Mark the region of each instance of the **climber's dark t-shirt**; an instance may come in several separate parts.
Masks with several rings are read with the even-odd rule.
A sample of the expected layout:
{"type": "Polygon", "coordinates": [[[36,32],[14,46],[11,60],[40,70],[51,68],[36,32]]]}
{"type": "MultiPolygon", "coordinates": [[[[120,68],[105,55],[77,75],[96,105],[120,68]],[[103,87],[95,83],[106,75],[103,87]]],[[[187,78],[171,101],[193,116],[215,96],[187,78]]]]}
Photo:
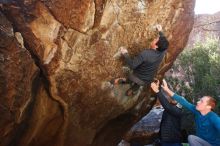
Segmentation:
{"type": "Polygon", "coordinates": [[[155,75],[160,64],[164,56],[166,51],[163,51],[163,52],[152,49],[146,49],[143,51],[137,56],[132,59],[130,58],[128,53],[122,55],[125,57],[125,60],[128,65],[132,70],[133,68],[133,74],[137,77],[145,82],[145,84],[149,85],[153,80],[154,76],[155,75]]]}

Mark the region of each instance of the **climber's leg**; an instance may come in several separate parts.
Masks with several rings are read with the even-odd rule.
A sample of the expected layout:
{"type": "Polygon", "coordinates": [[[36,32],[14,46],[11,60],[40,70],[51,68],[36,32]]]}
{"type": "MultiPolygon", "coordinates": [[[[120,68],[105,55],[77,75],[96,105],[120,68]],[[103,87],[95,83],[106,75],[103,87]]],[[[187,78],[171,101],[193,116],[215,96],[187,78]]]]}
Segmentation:
{"type": "Polygon", "coordinates": [[[137,92],[140,87],[138,84],[134,83],[132,83],[130,88],[127,90],[125,94],[127,95],[125,96],[132,96],[136,94],[137,94],[137,92]]]}
{"type": "Polygon", "coordinates": [[[114,85],[119,84],[128,84],[128,80],[125,78],[115,78],[117,79],[113,79],[109,82],[114,85]]]}

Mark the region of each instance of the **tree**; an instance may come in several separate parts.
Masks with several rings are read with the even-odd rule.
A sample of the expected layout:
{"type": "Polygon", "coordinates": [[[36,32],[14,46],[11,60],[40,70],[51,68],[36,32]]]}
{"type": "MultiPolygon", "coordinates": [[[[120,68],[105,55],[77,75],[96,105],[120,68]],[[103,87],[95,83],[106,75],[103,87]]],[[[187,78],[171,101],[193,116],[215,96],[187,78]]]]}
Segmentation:
{"type": "Polygon", "coordinates": [[[199,98],[205,95],[209,95],[212,96],[217,99],[220,97],[220,55],[219,40],[217,39],[207,39],[207,41],[203,43],[197,43],[194,48],[189,48],[185,49],[181,55],[179,56],[172,69],[173,70],[173,74],[178,74],[178,76],[173,75],[169,77],[168,78],[174,88],[179,91],[182,95],[187,97],[190,100],[195,103],[198,99],[196,98],[199,98]]]}

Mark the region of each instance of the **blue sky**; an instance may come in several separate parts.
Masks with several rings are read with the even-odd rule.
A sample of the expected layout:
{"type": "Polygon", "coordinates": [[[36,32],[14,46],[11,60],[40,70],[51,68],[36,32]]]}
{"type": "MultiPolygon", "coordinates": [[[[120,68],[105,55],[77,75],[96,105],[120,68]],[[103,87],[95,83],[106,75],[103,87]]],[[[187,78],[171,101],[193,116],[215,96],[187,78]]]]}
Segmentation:
{"type": "Polygon", "coordinates": [[[195,14],[212,14],[217,12],[220,11],[220,0],[196,0],[195,10],[195,14]]]}

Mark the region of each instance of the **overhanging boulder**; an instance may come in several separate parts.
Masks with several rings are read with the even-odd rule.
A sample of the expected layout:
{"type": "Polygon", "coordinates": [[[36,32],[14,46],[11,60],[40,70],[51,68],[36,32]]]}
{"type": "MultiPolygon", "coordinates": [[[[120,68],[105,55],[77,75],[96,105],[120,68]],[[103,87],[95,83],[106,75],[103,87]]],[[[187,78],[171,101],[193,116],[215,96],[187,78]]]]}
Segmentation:
{"type": "Polygon", "coordinates": [[[166,36],[168,37],[170,44],[169,50],[158,72],[157,78],[162,78],[164,74],[172,65],[177,56],[183,49],[186,44],[188,37],[193,25],[194,9],[195,0],[168,0],[164,1],[160,0],[97,0],[93,1],[87,0],[19,0],[1,4],[1,20],[7,19],[7,23],[1,25],[0,33],[7,33],[7,35],[1,36],[0,46],[1,76],[2,79],[0,83],[1,101],[0,114],[4,117],[0,118],[0,127],[5,127],[1,130],[0,137],[1,140],[0,145],[5,146],[9,144],[13,144],[19,146],[79,146],[91,145],[98,146],[106,145],[113,146],[120,142],[121,138],[131,127],[136,122],[151,109],[155,102],[155,99],[150,98],[150,92],[146,89],[141,97],[134,100],[130,98],[123,100],[111,96],[108,90],[101,90],[101,86],[104,81],[120,76],[124,76],[122,69],[123,63],[121,60],[115,60],[113,56],[120,46],[126,46],[131,55],[135,55],[140,51],[148,47],[149,39],[153,32],[153,26],[158,23],[162,25],[166,36]],[[6,25],[9,29],[3,29],[2,25],[6,25]],[[21,39],[16,39],[15,31],[18,36],[21,39]],[[9,62],[7,62],[7,54],[9,57],[9,62]],[[19,49],[21,54],[17,53],[19,49]]]}

